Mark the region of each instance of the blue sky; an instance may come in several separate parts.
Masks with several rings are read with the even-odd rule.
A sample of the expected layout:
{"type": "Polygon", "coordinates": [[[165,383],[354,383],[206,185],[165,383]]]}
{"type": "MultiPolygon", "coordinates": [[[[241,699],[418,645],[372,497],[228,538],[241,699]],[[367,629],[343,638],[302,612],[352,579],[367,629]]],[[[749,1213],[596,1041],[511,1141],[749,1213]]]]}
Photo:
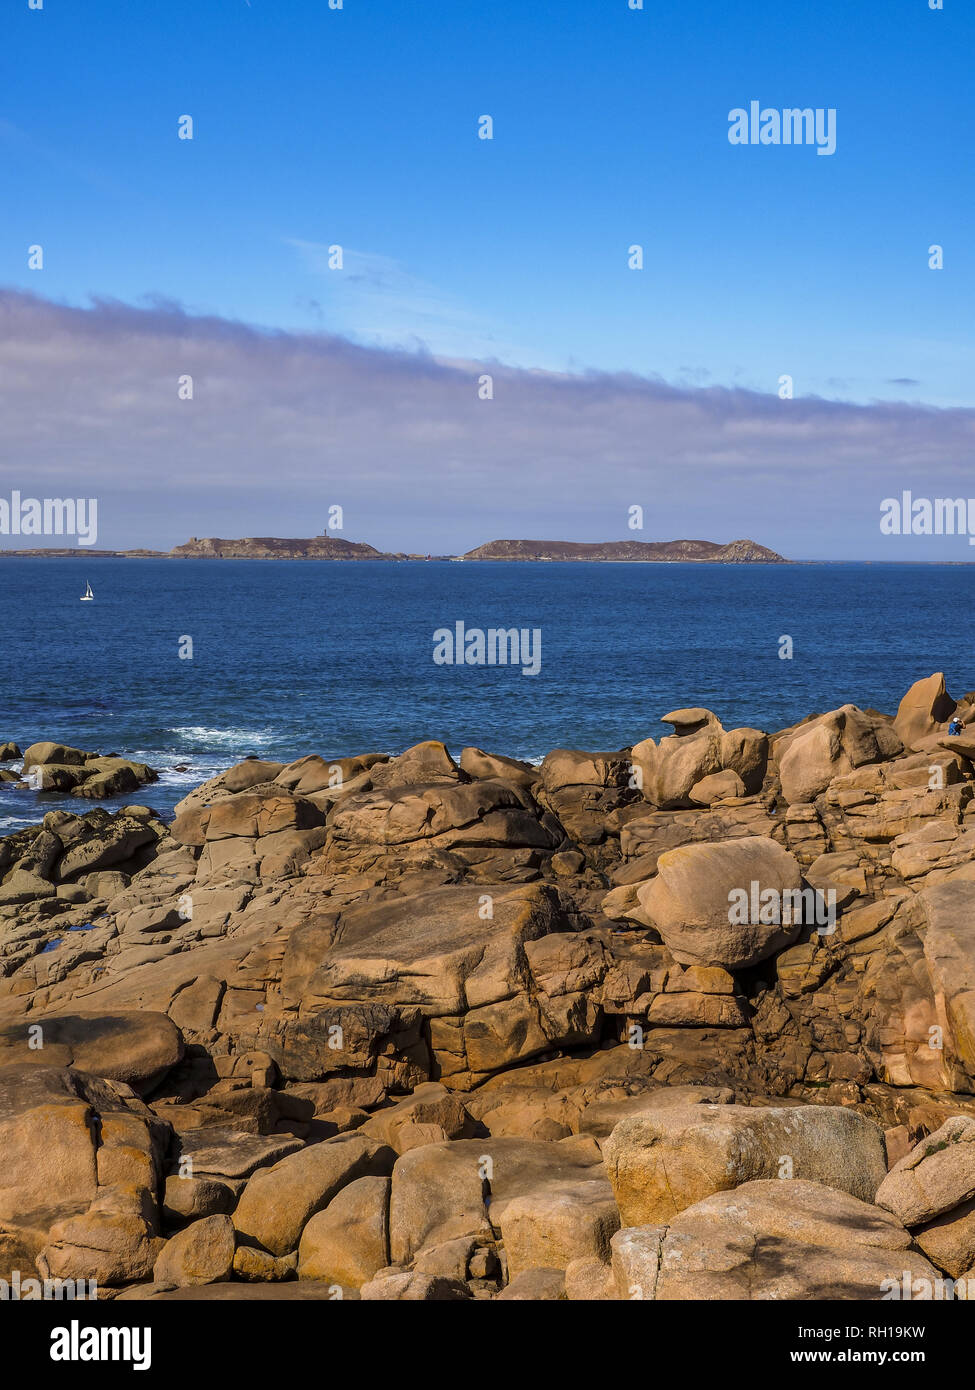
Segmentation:
{"type": "Polygon", "coordinates": [[[206,0],[186,5],[10,0],[0,19],[0,492],[99,497],[99,545],[169,547],[191,535],[305,535],[321,530],[331,504],[345,507],[348,537],[391,549],[459,552],[496,537],[626,539],[629,507],[646,508],[645,539],[750,537],[793,558],[972,559],[966,537],[881,537],[880,505],[889,496],[968,497],[975,445],[971,66],[975,10],[962,0],[932,12],[927,0],[649,0],[636,12],[620,0],[343,0],[206,0]],[[728,113],[755,100],[764,108],[835,108],[837,149],[730,144],[728,113]],[[495,400],[479,403],[474,384],[487,369],[497,378],[495,400]],[[196,379],[193,403],[177,401],[175,382],[186,371],[196,379]],[[627,268],[630,245],[644,246],[644,270],[627,268]],[[944,270],[928,268],[930,245],[944,246],[944,270]],[[44,269],[27,268],[31,245],[44,246],[44,269]],[[493,117],[494,140],[476,138],[482,115],[493,117]],[[193,117],[193,141],[176,138],[183,115],[193,117]],[[344,269],[328,268],[331,245],[343,246],[344,269]],[[778,397],[784,375],[793,378],[795,399],[778,397]]]}
{"type": "Polygon", "coordinates": [[[975,373],[970,331],[973,281],[971,68],[975,11],[961,0],[933,13],[925,0],[647,3],[633,12],[624,0],[347,0],[340,12],[317,0],[216,0],[182,6],[46,0],[42,12],[8,3],[2,22],[0,283],[79,305],[95,294],[136,303],[157,295],[196,310],[278,328],[337,332],[362,341],[557,370],[629,370],[691,385],[718,383],[775,392],[780,374],[792,374],[797,395],[971,405],[975,373]],[[836,107],[837,153],[826,158],[809,148],[736,148],[727,141],[728,111],[754,99],[766,106],[836,107]],[[344,246],[346,271],[327,271],[321,247],[344,246]],[[44,245],[45,270],[27,270],[25,246],[44,245]],[[645,270],[627,269],[626,247],[644,245],[645,270]],[[945,270],[928,270],[927,247],[945,245],[945,270]],[[495,140],[476,139],[479,115],[493,115],[495,140]],[[181,114],[194,116],[194,141],[175,138],[181,114]]]}

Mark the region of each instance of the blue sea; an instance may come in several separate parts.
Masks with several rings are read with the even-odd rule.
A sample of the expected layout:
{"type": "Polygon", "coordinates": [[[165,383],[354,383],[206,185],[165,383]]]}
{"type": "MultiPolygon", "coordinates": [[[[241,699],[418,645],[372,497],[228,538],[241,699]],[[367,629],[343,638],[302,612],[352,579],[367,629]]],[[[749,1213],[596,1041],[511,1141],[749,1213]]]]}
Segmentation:
{"type": "MultiPolygon", "coordinates": [[[[44,738],[147,761],[161,772],[161,781],[123,799],[152,805],[167,815],[190,787],[248,754],[285,761],[314,751],[328,757],[375,751],[394,753],[424,738],[442,739],[456,756],[466,744],[537,762],[553,746],[613,750],[668,731],[658,717],[677,706],[704,705],[730,727],[746,724],[772,731],[848,701],[891,712],[914,679],[942,669],[955,696],[975,687],[975,572],[970,566],[868,565],[723,566],[683,564],[209,561],[79,559],[1,559],[0,584],[5,622],[0,657],[0,737],[26,745],[44,738]],[[541,672],[525,677],[519,667],[434,664],[434,632],[462,621],[469,628],[540,629],[541,672]],[[780,659],[780,637],[792,637],[793,659],[780,659]],[[178,655],[185,637],[193,638],[192,660],[178,655]],[[90,580],[95,602],[78,602],[90,580]]],[[[0,784],[0,834],[36,821],[55,805],[88,810],[93,803],[0,784]]]]}

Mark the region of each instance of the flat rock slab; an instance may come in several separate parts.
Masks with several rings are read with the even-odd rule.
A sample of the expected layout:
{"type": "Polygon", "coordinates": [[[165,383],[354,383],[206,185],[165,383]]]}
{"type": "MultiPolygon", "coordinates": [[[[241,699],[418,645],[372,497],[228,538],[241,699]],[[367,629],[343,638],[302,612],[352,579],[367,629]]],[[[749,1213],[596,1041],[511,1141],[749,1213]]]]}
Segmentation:
{"type": "Polygon", "coordinates": [[[612,1240],[612,1265],[617,1298],[665,1301],[710,1300],[854,1300],[881,1301],[900,1294],[904,1278],[925,1281],[914,1288],[916,1297],[940,1297],[937,1271],[912,1248],[910,1233],[890,1213],[822,1184],[800,1180],[758,1180],[707,1198],[682,1212],[670,1225],[627,1227],[612,1240]]]}
{"type": "Polygon", "coordinates": [[[433,1015],[454,1015],[510,997],[521,981],[524,943],[569,926],[554,892],[536,885],[494,890],[491,920],[482,918],[482,888],[453,885],[422,894],[351,908],[336,922],[314,920],[293,932],[286,948],[281,981],[285,1002],[307,1004],[312,999],[419,1005],[433,1015]]]}
{"type": "Polygon", "coordinates": [[[161,1290],[152,1285],[138,1286],[127,1290],[119,1295],[119,1300],[138,1301],[337,1301],[359,1300],[358,1290],[342,1288],[340,1300],[336,1292],[338,1286],[320,1281],[261,1283],[229,1282],[183,1287],[170,1290],[161,1290]]]}
{"type": "Polygon", "coordinates": [[[145,1011],[104,1014],[84,1012],[47,1016],[32,1013],[21,1021],[0,1025],[0,1066],[17,1063],[73,1068],[95,1075],[122,1082],[144,1091],[154,1085],[183,1057],[183,1040],[180,1031],[165,1014],[145,1011]]]}
{"type": "Polygon", "coordinates": [[[246,1178],[258,1169],[274,1163],[304,1147],[300,1139],[281,1136],[262,1136],[220,1127],[205,1127],[180,1134],[181,1154],[192,1158],[194,1174],[204,1173],[233,1178],[246,1178]]]}
{"type": "Polygon", "coordinates": [[[728,1087],[683,1085],[668,1088],[660,1087],[638,1095],[615,1099],[597,1099],[586,1106],[579,1119],[579,1132],[591,1135],[599,1141],[607,1138],[622,1120],[651,1110],[667,1109],[700,1104],[730,1104],[733,1100],[733,1092],[728,1087]]]}
{"type": "Polygon", "coordinates": [[[872,1201],[887,1172],[882,1132],[874,1123],[843,1107],[814,1106],[755,1108],[745,1106],[708,1104],[645,1111],[622,1120],[603,1144],[604,1156],[624,1225],[662,1224],[706,1197],[753,1180],[776,1178],[787,1171],[789,1177],[824,1183],[864,1201],[872,1201]]]}

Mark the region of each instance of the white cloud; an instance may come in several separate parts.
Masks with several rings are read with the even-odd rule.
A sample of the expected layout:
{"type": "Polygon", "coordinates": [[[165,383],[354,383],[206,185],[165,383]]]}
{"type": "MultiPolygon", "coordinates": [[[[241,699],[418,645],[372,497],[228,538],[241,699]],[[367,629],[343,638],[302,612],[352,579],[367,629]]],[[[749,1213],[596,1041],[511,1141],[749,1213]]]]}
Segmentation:
{"type": "Polygon", "coordinates": [[[0,291],[0,488],[35,495],[99,497],[99,544],[167,547],[192,535],[308,535],[322,530],[330,503],[344,505],[347,536],[390,549],[457,551],[502,535],[600,540],[626,535],[627,507],[637,502],[646,508],[645,539],[750,537],[794,557],[972,558],[964,543],[947,553],[943,540],[926,552],[908,538],[902,554],[879,534],[879,502],[905,488],[930,496],[969,495],[975,411],[885,403],[854,405],[809,398],[788,401],[743,390],[680,387],[627,374],[551,373],[366,346],[335,335],[262,331],[217,317],[193,317],[170,303],[140,309],[106,300],[84,309],[59,305],[20,292],[0,291]],[[494,400],[477,399],[477,376],[487,370],[494,376],[494,400]],[[194,377],[194,400],[179,401],[176,379],[187,372],[194,377]]]}

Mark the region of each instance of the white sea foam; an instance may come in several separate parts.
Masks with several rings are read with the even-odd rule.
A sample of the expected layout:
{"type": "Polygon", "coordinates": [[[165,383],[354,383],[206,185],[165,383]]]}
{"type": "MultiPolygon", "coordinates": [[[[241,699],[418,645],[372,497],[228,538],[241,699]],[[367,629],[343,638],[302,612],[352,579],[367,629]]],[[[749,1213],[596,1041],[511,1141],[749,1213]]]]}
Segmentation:
{"type": "Polygon", "coordinates": [[[213,729],[202,726],[179,726],[166,730],[187,742],[223,746],[250,745],[256,746],[270,744],[273,740],[273,732],[268,730],[249,730],[237,728],[225,729],[213,729]]]}
{"type": "Polygon", "coordinates": [[[156,785],[167,786],[194,786],[211,778],[233,764],[227,761],[216,763],[209,763],[204,766],[197,765],[183,770],[158,768],[159,775],[156,785]]]}
{"type": "Polygon", "coordinates": [[[215,767],[223,767],[227,765],[227,757],[234,755],[229,751],[198,752],[177,750],[171,747],[165,748],[138,749],[124,755],[134,761],[146,763],[160,771],[171,763],[192,771],[215,767]]]}

